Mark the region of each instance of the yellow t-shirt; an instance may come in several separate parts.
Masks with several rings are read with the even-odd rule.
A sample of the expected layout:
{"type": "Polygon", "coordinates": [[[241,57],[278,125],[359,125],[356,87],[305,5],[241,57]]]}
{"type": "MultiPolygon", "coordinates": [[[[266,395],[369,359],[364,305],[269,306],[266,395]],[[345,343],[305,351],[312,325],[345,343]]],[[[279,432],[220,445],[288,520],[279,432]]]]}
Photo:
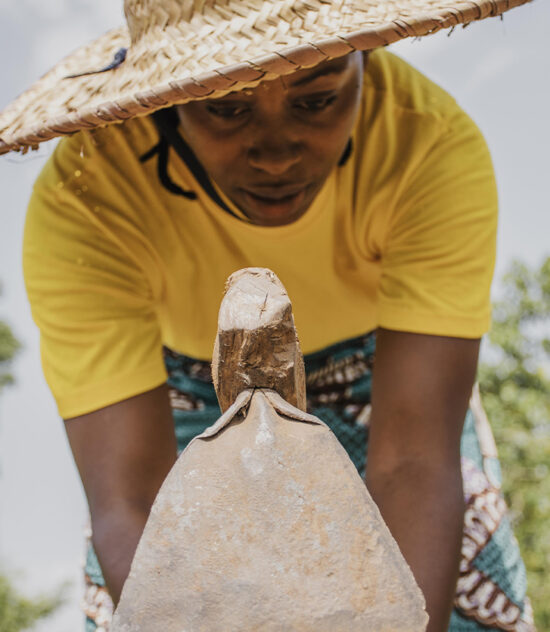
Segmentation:
{"type": "Polygon", "coordinates": [[[166,379],[161,345],[195,358],[210,359],[216,328],[217,314],[227,276],[245,266],[269,267],[280,277],[292,301],[302,348],[305,354],[380,327],[427,334],[477,338],[488,329],[490,316],[489,291],[494,266],[497,201],[491,161],[485,142],[474,124],[447,94],[401,60],[385,51],[376,51],[367,64],[360,112],[353,133],[351,154],[343,166],[336,167],[308,211],[293,224],[268,228],[249,223],[223,210],[201,186],[182,158],[171,149],[167,174],[176,185],[196,193],[195,201],[170,193],[158,180],[156,158],[139,161],[159,140],[151,118],[139,118],[91,132],[82,132],[61,141],[36,183],[29,208],[24,241],[24,271],[33,314],[41,332],[43,370],[64,418],[75,417],[158,386],[166,379]]]}

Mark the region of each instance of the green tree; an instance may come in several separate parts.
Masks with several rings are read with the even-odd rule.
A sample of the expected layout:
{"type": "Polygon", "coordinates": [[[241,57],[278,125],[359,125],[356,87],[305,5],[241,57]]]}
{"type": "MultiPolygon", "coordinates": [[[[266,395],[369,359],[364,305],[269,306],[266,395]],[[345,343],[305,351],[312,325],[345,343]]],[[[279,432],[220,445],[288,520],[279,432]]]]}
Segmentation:
{"type": "MultiPolygon", "coordinates": [[[[12,585],[6,576],[0,573],[0,632],[18,632],[29,629],[37,621],[51,614],[60,604],[62,600],[61,593],[52,597],[41,597],[31,600],[19,594],[12,585]]],[[[10,371],[12,361],[20,345],[13,335],[8,325],[0,320],[0,394],[5,387],[13,382],[13,377],[10,371]]]]}
{"type": "Polygon", "coordinates": [[[61,596],[51,597],[42,597],[32,600],[22,596],[12,586],[7,577],[0,575],[0,632],[18,632],[29,629],[39,620],[48,616],[53,613],[62,602],[61,596]]]}
{"type": "Polygon", "coordinates": [[[9,371],[11,361],[19,347],[18,341],[16,340],[7,324],[1,321],[0,322],[0,394],[6,385],[13,383],[13,377],[9,371]]]}
{"type": "Polygon", "coordinates": [[[493,307],[493,324],[487,351],[487,361],[481,365],[479,377],[484,405],[492,424],[504,473],[504,493],[511,511],[514,526],[527,568],[529,593],[534,607],[536,624],[539,630],[550,630],[550,604],[548,600],[548,585],[550,573],[550,479],[548,466],[550,451],[550,256],[540,268],[532,269],[518,261],[514,263],[504,278],[501,298],[493,307]]]}

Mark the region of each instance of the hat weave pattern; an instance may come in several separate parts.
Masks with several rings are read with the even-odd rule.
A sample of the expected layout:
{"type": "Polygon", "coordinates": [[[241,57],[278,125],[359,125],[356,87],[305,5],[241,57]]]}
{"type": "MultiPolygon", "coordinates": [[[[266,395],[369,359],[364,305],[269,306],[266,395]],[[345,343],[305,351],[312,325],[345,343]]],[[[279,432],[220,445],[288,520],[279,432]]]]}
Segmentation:
{"type": "Polygon", "coordinates": [[[199,99],[213,98],[344,55],[356,50],[367,51],[410,36],[418,37],[460,24],[498,15],[528,0],[124,0],[127,26],[111,31],[67,57],[0,113],[0,154],[13,150],[25,150],[51,138],[152,113],[158,109],[199,99]],[[125,61],[116,68],[102,72],[121,48],[128,49],[125,61]]]}

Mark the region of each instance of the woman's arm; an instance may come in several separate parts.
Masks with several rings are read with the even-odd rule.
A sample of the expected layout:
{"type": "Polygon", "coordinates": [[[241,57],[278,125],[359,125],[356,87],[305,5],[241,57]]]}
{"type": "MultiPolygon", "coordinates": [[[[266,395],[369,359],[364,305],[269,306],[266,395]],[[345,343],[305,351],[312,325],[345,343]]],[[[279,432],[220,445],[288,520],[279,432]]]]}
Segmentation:
{"type": "Polygon", "coordinates": [[[378,333],[372,395],[372,410],[366,478],[367,486],[411,568],[425,596],[430,620],[427,632],[444,632],[448,627],[458,573],[464,508],[460,460],[460,440],[463,423],[476,371],[479,340],[472,340],[415,334],[380,329],[378,333]]]}
{"type": "Polygon", "coordinates": [[[89,414],[66,420],[66,429],[70,444],[84,487],[90,508],[94,545],[110,595],[116,604],[129,571],[131,562],[157,492],[176,459],[177,450],[172,417],[166,385],[89,414]]]}

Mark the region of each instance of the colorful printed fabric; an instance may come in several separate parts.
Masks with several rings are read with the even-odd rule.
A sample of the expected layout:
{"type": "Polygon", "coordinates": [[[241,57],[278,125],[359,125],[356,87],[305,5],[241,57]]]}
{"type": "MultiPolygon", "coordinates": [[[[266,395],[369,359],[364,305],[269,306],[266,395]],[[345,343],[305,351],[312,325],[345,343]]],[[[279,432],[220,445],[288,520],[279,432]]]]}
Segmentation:
{"type": "MultiPolygon", "coordinates": [[[[466,417],[461,442],[462,469],[466,507],[459,578],[449,632],[480,632],[484,630],[498,630],[510,632],[535,632],[530,604],[526,594],[526,576],[516,539],[512,532],[505,504],[500,491],[501,482],[499,465],[488,423],[478,402],[473,400],[466,417]]],[[[364,476],[367,454],[370,407],[371,377],[375,351],[375,337],[372,333],[305,356],[308,402],[308,411],[325,421],[346,449],[360,474],[364,476]]],[[[166,349],[164,354],[179,450],[183,450],[192,438],[203,431],[217,419],[220,413],[211,378],[209,364],[186,357],[166,349]]],[[[86,568],[86,586],[85,609],[87,620],[86,632],[108,632],[112,607],[93,549],[89,547],[86,568]]]]}

